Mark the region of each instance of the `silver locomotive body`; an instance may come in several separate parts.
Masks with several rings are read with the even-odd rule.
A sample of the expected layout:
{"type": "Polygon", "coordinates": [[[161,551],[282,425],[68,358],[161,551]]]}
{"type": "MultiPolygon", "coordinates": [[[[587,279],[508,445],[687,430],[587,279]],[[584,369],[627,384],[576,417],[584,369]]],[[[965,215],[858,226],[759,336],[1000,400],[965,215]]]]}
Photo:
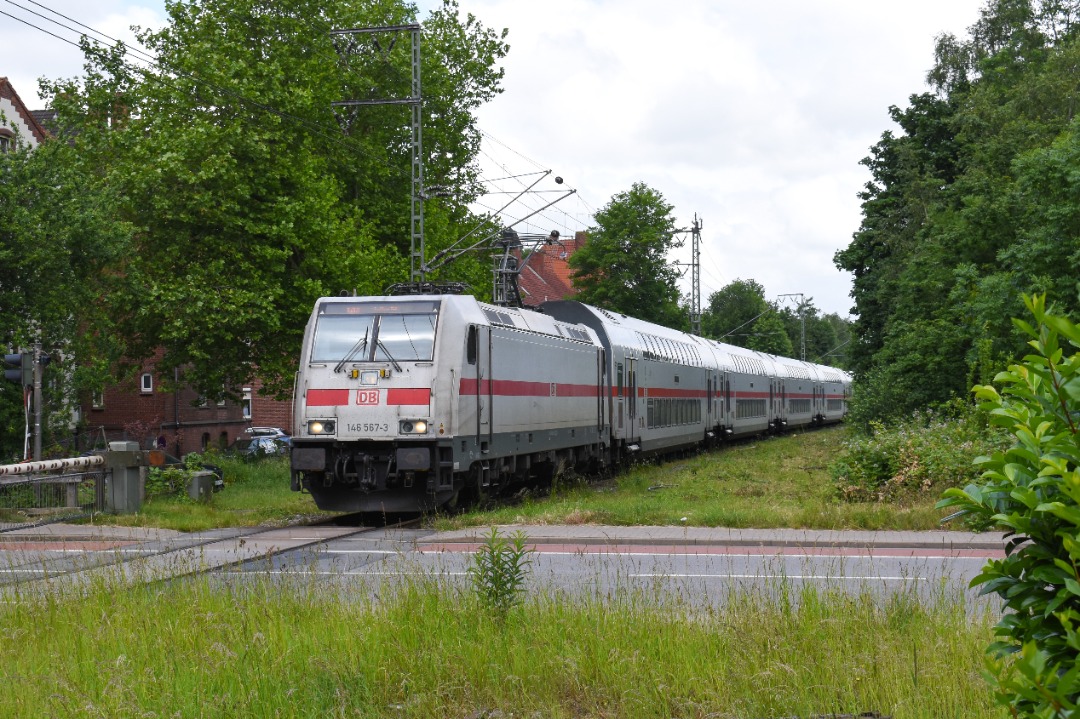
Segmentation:
{"type": "Polygon", "coordinates": [[[484,305],[468,295],[361,298],[326,298],[319,301],[308,324],[295,390],[295,430],[291,460],[293,488],[309,490],[319,507],[338,511],[395,512],[433,509],[517,482],[545,479],[569,465],[595,464],[603,458],[602,353],[593,333],[539,313],[484,305]]]}

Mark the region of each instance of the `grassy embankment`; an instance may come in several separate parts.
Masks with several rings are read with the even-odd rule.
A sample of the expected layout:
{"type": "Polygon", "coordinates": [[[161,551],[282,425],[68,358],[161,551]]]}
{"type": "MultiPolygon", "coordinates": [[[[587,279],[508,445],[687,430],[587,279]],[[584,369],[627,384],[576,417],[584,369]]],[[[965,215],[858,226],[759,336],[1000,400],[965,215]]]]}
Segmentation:
{"type": "Polygon", "coordinates": [[[484,615],[468,586],[448,576],[402,580],[392,588],[317,578],[300,570],[294,579],[253,575],[231,588],[212,576],[120,589],[105,581],[76,592],[55,587],[48,596],[14,592],[0,606],[0,660],[7,689],[0,693],[0,716],[37,717],[512,717],[785,717],[875,711],[898,718],[997,718],[989,688],[979,674],[993,618],[966,609],[963,600],[940,591],[930,602],[905,593],[885,600],[868,589],[854,597],[780,580],[764,595],[731,590],[717,605],[704,606],[695,596],[654,595],[629,588],[600,590],[592,597],[532,593],[501,622],[484,615]]]}
{"type": "MultiPolygon", "coordinates": [[[[848,430],[839,427],[735,444],[688,458],[642,463],[605,481],[579,484],[533,494],[512,505],[435,520],[439,528],[521,523],[594,523],[620,525],[671,525],[775,528],[858,529],[937,529],[942,513],[932,508],[939,494],[933,491],[910,495],[904,500],[855,502],[842,499],[826,468],[841,453],[848,430]]],[[[319,513],[307,495],[290,491],[286,461],[270,459],[259,462],[222,461],[227,487],[204,505],[182,499],[156,498],[147,503],[138,515],[106,517],[103,522],[153,526],[189,531],[217,527],[296,522],[319,513]]]]}
{"type": "Polygon", "coordinates": [[[912,493],[889,502],[844,500],[827,467],[839,455],[849,434],[846,428],[838,427],[738,443],[689,458],[643,463],[602,483],[576,486],[529,498],[519,504],[438,520],[441,528],[519,523],[641,525],[672,525],[748,528],[863,529],[939,529],[943,513],[933,507],[939,495],[935,492],[912,493]]]}

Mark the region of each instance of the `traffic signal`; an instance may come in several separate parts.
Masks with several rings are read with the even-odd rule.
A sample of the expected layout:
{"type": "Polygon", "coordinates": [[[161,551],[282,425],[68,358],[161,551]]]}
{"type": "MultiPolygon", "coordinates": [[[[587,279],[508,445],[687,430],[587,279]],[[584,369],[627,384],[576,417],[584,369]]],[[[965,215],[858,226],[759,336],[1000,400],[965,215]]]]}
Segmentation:
{"type": "Polygon", "coordinates": [[[4,354],[4,361],[5,368],[4,373],[5,380],[19,383],[25,387],[33,384],[33,354],[25,352],[14,354],[4,354]]]}

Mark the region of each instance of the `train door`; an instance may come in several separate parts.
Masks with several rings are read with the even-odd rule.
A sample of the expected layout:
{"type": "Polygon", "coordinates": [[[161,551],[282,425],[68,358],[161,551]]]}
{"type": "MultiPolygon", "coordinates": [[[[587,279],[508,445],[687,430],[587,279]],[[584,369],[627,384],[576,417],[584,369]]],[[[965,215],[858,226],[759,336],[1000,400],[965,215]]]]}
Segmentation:
{"type": "Polygon", "coordinates": [[[482,453],[489,452],[492,429],[492,394],[493,390],[491,378],[491,327],[474,325],[469,328],[468,348],[470,365],[475,359],[477,378],[475,385],[476,427],[476,442],[482,453]]]}
{"type": "Polygon", "coordinates": [[[629,357],[626,359],[627,373],[627,394],[626,401],[628,420],[626,437],[628,443],[633,443],[639,440],[638,421],[638,393],[637,360],[629,357]]]}
{"type": "Polygon", "coordinates": [[[710,369],[706,369],[706,410],[705,419],[706,428],[709,432],[717,423],[715,408],[715,401],[714,372],[710,369]]]}
{"type": "Polygon", "coordinates": [[[597,360],[598,364],[597,371],[598,380],[597,411],[598,430],[603,433],[606,423],[605,415],[610,412],[606,412],[607,404],[610,400],[611,394],[609,385],[610,379],[607,375],[606,353],[602,347],[597,350],[597,360]]]}
{"type": "Polygon", "coordinates": [[[726,371],[723,376],[723,392],[721,413],[723,418],[723,423],[728,426],[733,425],[734,419],[732,415],[732,395],[730,374],[726,371]]]}

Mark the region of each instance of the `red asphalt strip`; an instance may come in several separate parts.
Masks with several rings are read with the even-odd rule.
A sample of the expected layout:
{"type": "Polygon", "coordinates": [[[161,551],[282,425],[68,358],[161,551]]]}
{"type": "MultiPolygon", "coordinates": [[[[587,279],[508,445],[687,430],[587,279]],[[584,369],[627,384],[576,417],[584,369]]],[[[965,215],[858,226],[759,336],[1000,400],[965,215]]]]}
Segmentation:
{"type": "MultiPolygon", "coordinates": [[[[1005,556],[1003,550],[974,549],[936,549],[884,547],[880,548],[852,547],[749,546],[705,545],[620,544],[529,544],[528,548],[539,553],[616,554],[683,555],[757,555],[871,557],[944,557],[967,558],[1001,558],[1005,556]]],[[[454,542],[425,544],[418,547],[418,552],[450,552],[473,553],[486,546],[482,543],[461,543],[454,542]]]]}
{"type": "Polygon", "coordinates": [[[0,552],[5,551],[101,551],[141,544],[137,541],[127,540],[64,540],[60,541],[0,541],[0,552]]]}

